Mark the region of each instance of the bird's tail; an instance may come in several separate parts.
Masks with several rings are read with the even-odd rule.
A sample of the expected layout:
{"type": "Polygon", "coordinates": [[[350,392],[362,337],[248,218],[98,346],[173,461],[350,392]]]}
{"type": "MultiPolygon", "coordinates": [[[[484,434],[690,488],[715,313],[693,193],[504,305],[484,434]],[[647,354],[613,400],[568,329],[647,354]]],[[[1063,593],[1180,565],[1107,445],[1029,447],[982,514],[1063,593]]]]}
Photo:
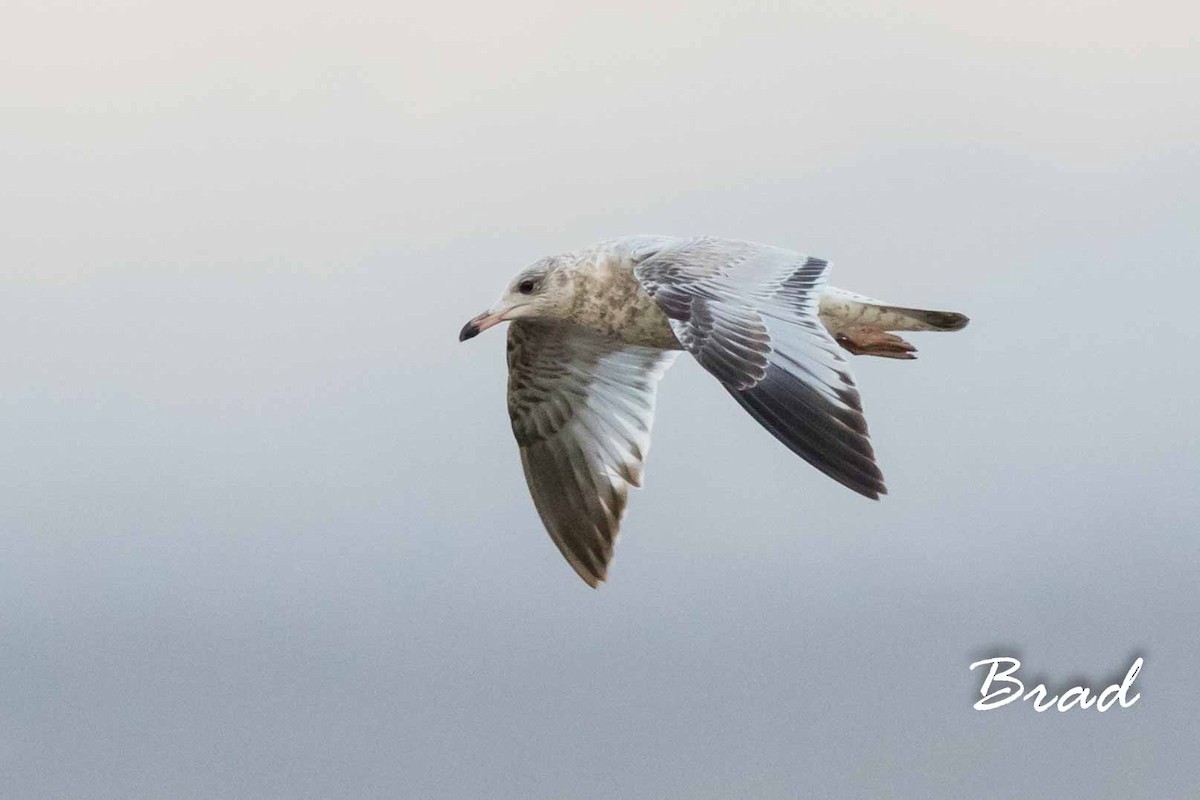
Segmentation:
{"type": "Polygon", "coordinates": [[[891,332],[946,331],[960,330],[968,324],[969,318],[960,313],[917,309],[897,306],[842,290],[829,287],[822,294],[819,313],[821,320],[829,332],[842,347],[855,355],[869,355],[899,359],[915,359],[916,348],[910,343],[891,332]]]}

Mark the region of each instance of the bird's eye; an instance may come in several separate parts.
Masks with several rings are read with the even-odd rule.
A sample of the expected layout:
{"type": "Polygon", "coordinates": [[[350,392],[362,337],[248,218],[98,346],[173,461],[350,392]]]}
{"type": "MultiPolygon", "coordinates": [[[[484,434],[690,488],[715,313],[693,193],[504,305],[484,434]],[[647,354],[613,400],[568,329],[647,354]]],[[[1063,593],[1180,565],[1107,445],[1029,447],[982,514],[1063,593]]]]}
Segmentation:
{"type": "Polygon", "coordinates": [[[518,286],[519,291],[523,294],[531,294],[534,290],[536,284],[533,279],[525,279],[518,286]]]}

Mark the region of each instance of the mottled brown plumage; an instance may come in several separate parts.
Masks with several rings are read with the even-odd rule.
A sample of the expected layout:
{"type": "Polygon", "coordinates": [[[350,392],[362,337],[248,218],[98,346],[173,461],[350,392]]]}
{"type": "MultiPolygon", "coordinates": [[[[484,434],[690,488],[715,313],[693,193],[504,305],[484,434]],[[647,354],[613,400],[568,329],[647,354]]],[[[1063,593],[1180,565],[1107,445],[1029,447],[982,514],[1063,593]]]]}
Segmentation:
{"type": "Polygon", "coordinates": [[[585,249],[540,260],[518,274],[495,306],[464,325],[460,339],[470,338],[501,321],[511,321],[508,340],[509,410],[529,488],[544,524],[565,558],[592,587],[605,579],[631,486],[638,486],[649,445],[657,382],[679,349],[690,352],[764,428],[795,453],[843,485],[872,499],[887,493],[871,444],[859,394],[841,352],[910,359],[915,348],[889,331],[956,330],[968,323],[963,315],[897,307],[824,285],[829,264],[785,249],[739,241],[639,236],[604,242],[585,249]]]}

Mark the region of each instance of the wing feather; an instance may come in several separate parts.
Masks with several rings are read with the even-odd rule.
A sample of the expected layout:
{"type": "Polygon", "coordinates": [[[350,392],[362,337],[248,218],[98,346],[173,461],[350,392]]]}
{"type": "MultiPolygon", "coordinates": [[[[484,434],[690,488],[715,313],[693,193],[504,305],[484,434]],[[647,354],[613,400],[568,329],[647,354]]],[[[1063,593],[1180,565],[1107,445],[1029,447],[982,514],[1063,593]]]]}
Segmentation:
{"type": "Polygon", "coordinates": [[[508,326],[509,410],[528,486],[541,519],[560,551],[584,581],[593,586],[604,580],[611,560],[630,486],[639,487],[650,438],[657,382],[676,354],[650,348],[627,346],[569,323],[517,320],[508,326]]]}
{"type": "Polygon", "coordinates": [[[849,488],[873,499],[887,492],[875,460],[857,388],[838,347],[818,318],[820,296],[828,270],[827,262],[779,248],[744,242],[706,238],[689,240],[658,240],[644,244],[635,254],[635,276],[668,317],[677,339],[765,429],[810,464],[849,488]]]}

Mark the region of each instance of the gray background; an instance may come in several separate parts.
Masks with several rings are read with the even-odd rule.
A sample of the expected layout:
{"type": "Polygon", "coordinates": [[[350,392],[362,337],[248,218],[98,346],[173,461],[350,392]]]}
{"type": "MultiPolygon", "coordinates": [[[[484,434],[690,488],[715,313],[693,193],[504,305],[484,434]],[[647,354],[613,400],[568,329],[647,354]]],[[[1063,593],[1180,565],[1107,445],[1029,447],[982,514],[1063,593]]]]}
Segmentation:
{"type": "Polygon", "coordinates": [[[703,5],[434,4],[6,2],[0,44],[0,796],[15,798],[486,797],[490,798],[1171,797],[1200,794],[1198,452],[1196,303],[1200,194],[1200,45],[1188,3],[919,2],[903,4],[703,5]],[[892,496],[874,505],[833,484],[777,445],[696,365],[683,358],[664,381],[646,489],[634,495],[609,584],[594,593],[577,580],[543,532],[525,491],[505,412],[502,332],[459,346],[455,334],[527,261],[603,238],[634,232],[726,235],[786,245],[835,260],[834,284],[901,302],[970,313],[965,333],[919,336],[920,362],[853,361],[892,496]],[[1024,677],[1104,686],[1143,654],[1142,700],[1130,710],[1036,714],[1027,706],[976,713],[973,659],[1006,652],[1025,659],[1024,677]]]}

